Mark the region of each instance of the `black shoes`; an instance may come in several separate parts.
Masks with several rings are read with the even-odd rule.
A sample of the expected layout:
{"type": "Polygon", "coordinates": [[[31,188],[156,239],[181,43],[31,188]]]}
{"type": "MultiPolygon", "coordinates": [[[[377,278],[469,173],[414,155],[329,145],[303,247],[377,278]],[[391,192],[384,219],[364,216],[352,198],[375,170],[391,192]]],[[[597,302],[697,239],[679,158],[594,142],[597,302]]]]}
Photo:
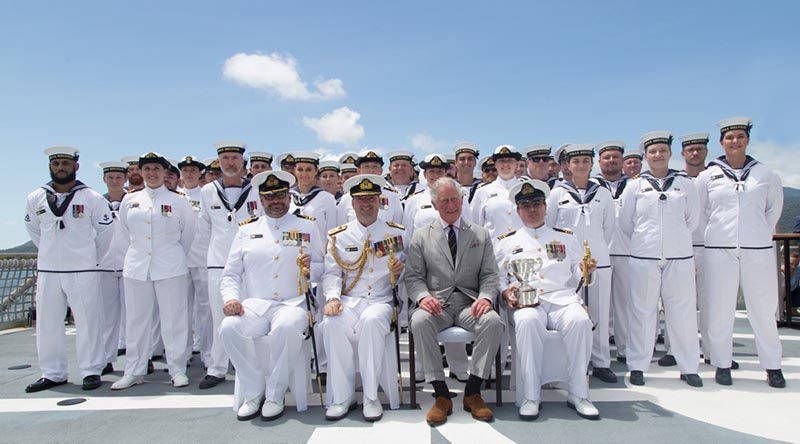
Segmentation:
{"type": "MultiPolygon", "coordinates": [[[[733,370],[738,370],[740,367],[738,362],[734,360],[731,361],[731,367],[729,367],[733,370]]],[[[711,365],[711,360],[709,359],[704,359],[704,363],[710,365],[711,365]]]]}
{"type": "Polygon", "coordinates": [[[592,376],[604,382],[609,383],[616,383],[618,380],[616,374],[609,369],[611,368],[604,368],[594,367],[592,371],[592,376]]]}
{"type": "Polygon", "coordinates": [[[93,390],[101,387],[102,383],[101,379],[99,375],[89,375],[84,378],[82,384],[82,390],[93,390]]]}
{"type": "Polygon", "coordinates": [[[105,375],[113,372],[114,370],[112,363],[107,363],[107,364],[103,369],[101,372],[101,375],[105,375]]]}
{"type": "Polygon", "coordinates": [[[629,379],[630,383],[634,385],[641,386],[645,385],[643,373],[642,371],[633,370],[630,372],[629,379]]]}
{"type": "Polygon", "coordinates": [[[703,385],[702,379],[700,378],[698,374],[681,374],[680,379],[685,381],[689,386],[696,387],[702,387],[703,385]]]}
{"type": "Polygon", "coordinates": [[[731,368],[717,368],[715,375],[715,380],[718,384],[728,386],[732,385],[731,368]]]}
{"type": "Polygon", "coordinates": [[[32,393],[41,391],[65,384],[67,383],[67,380],[61,381],[53,381],[49,379],[43,377],[35,382],[27,386],[25,390],[26,393],[32,393]]]}
{"type": "Polygon", "coordinates": [[[151,374],[155,372],[154,367],[152,360],[148,360],[147,367],[147,374],[151,374]]]}
{"type": "Polygon", "coordinates": [[[667,354],[666,354],[658,360],[658,365],[662,367],[667,367],[676,366],[677,364],[676,360],[673,355],[667,354]]]}
{"type": "Polygon", "coordinates": [[[327,384],[327,373],[325,372],[320,372],[319,375],[319,380],[321,385],[326,386],[327,384]]]}
{"type": "Polygon", "coordinates": [[[617,361],[621,363],[625,363],[625,365],[627,361],[626,356],[622,355],[618,355],[616,358],[617,361]]]}
{"type": "Polygon", "coordinates": [[[206,375],[199,384],[199,389],[209,389],[214,387],[225,381],[225,378],[216,377],[211,375],[206,375]]]}
{"type": "Polygon", "coordinates": [[[767,382],[770,387],[779,388],[785,388],[786,382],[781,370],[782,369],[767,369],[767,382]]]}

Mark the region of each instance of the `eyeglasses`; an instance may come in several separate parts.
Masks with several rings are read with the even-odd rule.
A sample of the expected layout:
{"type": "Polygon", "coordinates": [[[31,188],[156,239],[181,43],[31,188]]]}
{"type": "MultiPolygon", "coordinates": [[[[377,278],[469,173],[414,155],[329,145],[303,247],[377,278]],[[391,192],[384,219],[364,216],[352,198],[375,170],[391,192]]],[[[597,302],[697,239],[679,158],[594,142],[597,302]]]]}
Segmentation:
{"type": "Polygon", "coordinates": [[[285,199],[288,195],[286,191],[282,191],[284,192],[279,192],[271,194],[263,195],[261,196],[266,200],[281,200],[285,199]]]}
{"type": "Polygon", "coordinates": [[[548,157],[544,157],[539,156],[535,157],[531,157],[527,159],[529,160],[536,163],[545,162],[549,162],[550,159],[548,157]]]}

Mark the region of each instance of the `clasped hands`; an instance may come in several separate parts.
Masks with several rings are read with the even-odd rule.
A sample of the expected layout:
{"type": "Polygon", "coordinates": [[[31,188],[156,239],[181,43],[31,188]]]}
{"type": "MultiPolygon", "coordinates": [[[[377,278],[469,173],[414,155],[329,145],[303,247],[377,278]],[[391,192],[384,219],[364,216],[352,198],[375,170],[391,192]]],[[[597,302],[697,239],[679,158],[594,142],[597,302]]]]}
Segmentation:
{"type": "MultiPolygon", "coordinates": [[[[441,301],[432,296],[425,296],[419,302],[419,307],[435,316],[441,315],[443,306],[441,301]]],[[[476,320],[488,312],[492,309],[492,303],[487,299],[483,298],[479,298],[470,306],[470,313],[476,320]]]]}

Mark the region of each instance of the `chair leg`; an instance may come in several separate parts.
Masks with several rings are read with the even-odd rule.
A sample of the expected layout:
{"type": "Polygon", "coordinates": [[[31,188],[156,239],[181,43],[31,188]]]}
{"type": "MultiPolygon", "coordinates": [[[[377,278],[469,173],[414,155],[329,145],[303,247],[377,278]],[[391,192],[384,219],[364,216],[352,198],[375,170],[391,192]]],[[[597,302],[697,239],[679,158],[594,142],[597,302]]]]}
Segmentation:
{"type": "Polygon", "coordinates": [[[497,407],[502,407],[502,377],[501,356],[500,349],[498,349],[495,360],[496,376],[495,383],[496,399],[496,403],[497,407]]]}
{"type": "Polygon", "coordinates": [[[413,334],[409,328],[408,332],[409,352],[409,364],[410,376],[409,380],[410,394],[410,409],[416,409],[417,402],[416,401],[416,394],[417,390],[416,379],[415,375],[416,371],[413,334]]]}

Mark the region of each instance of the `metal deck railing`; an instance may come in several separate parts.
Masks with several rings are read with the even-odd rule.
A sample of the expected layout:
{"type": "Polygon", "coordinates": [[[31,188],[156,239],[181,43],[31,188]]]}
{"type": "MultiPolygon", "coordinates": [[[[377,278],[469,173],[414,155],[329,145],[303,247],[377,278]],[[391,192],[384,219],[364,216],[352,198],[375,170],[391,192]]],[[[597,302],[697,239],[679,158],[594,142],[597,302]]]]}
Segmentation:
{"type": "Polygon", "coordinates": [[[0,255],[0,330],[31,325],[34,317],[37,268],[37,254],[6,254],[0,255]]]}

